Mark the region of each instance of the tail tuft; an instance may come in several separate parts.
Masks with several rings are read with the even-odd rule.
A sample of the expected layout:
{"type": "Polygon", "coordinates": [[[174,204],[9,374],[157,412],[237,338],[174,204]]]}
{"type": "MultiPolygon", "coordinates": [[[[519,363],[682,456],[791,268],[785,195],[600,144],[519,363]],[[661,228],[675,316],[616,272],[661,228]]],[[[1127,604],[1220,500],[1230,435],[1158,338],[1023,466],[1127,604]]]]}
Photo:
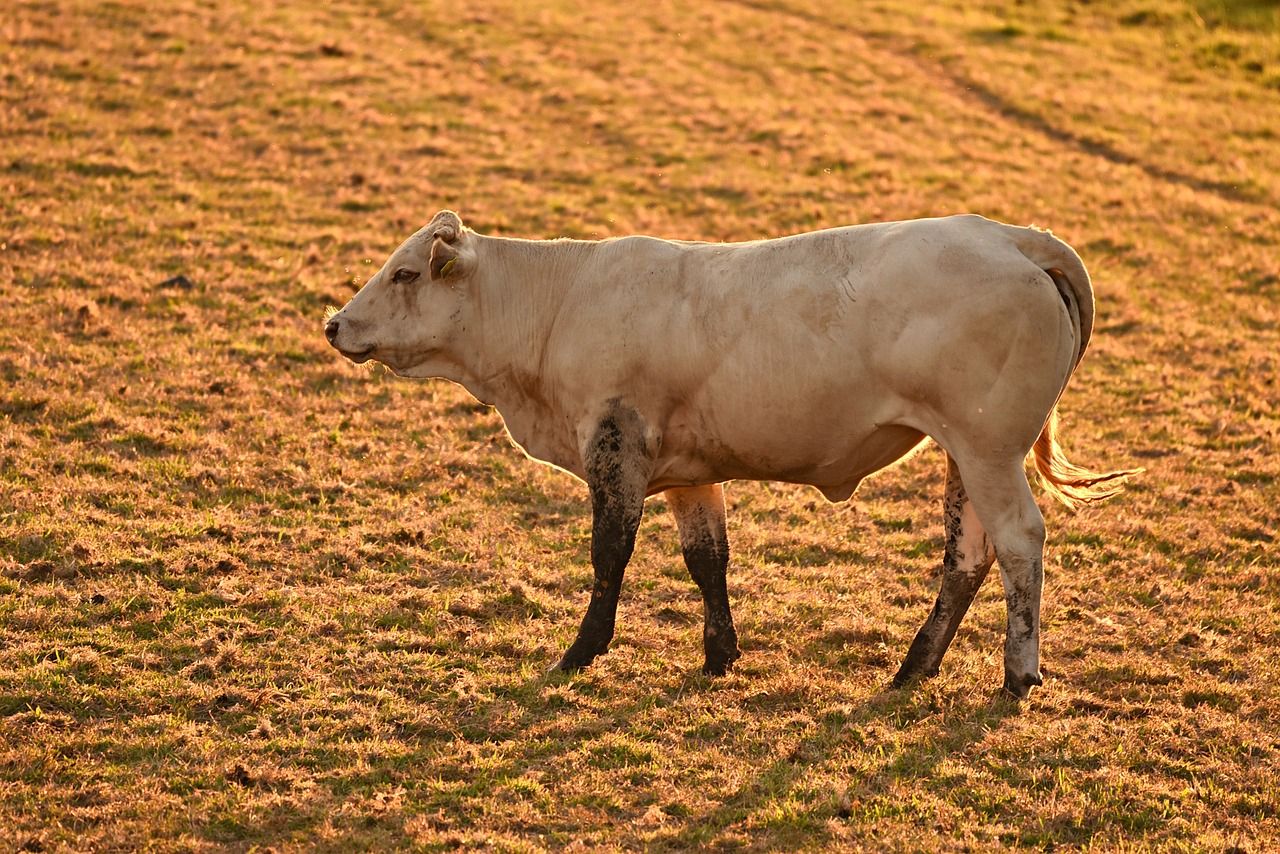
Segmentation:
{"type": "Polygon", "coordinates": [[[1097,473],[1071,463],[1066,457],[1057,439],[1058,419],[1056,406],[1032,448],[1034,463],[1046,491],[1073,511],[1086,504],[1101,501],[1111,497],[1122,491],[1125,481],[1132,476],[1142,473],[1144,469],[1123,470],[1106,473],[1097,473]]]}

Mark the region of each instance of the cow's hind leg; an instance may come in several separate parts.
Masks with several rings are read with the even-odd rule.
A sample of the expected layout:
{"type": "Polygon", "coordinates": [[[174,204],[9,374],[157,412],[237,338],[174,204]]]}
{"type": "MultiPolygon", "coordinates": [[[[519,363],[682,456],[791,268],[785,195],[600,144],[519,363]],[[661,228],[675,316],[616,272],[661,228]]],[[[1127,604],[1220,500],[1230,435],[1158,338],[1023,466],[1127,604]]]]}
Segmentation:
{"type": "Polygon", "coordinates": [[[685,562],[702,595],[704,604],[704,643],[705,657],[703,672],[709,675],[724,675],[740,656],[727,593],[726,578],[729,556],[723,490],[719,483],[701,486],[669,489],[665,493],[677,523],[685,562]]]}
{"type": "Polygon", "coordinates": [[[1026,697],[1032,687],[1043,684],[1039,664],[1040,607],[1043,584],[1043,554],[1045,531],[1043,517],[1031,493],[1021,457],[997,463],[973,462],[962,457],[958,460],[966,491],[995,549],[1005,594],[1007,613],[1007,629],[1004,650],[1004,689],[1018,699],[1026,697]]]}
{"type": "Polygon", "coordinates": [[[594,581],[590,601],[576,639],[555,667],[561,671],[571,671],[585,667],[606,651],[614,633],[617,605],[625,568],[631,556],[642,513],[648,479],[652,469],[652,459],[646,450],[644,423],[638,413],[616,405],[600,421],[584,449],[584,466],[592,501],[593,519],[591,546],[594,581]]]}
{"type": "Polygon", "coordinates": [[[941,589],[931,613],[916,635],[904,661],[893,681],[896,688],[918,677],[929,677],[937,674],[941,662],[976,594],[986,577],[995,558],[995,552],[968,496],[954,460],[949,457],[944,504],[945,542],[941,589]]]}

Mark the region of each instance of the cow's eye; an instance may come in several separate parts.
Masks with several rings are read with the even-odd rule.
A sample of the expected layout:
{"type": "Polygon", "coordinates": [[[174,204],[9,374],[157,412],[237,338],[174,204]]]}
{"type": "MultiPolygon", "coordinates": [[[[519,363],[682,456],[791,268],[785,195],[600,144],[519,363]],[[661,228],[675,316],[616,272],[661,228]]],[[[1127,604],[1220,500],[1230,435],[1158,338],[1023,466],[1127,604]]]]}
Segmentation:
{"type": "Polygon", "coordinates": [[[393,281],[397,283],[409,283],[414,281],[420,276],[420,272],[407,268],[399,268],[393,275],[393,281]]]}

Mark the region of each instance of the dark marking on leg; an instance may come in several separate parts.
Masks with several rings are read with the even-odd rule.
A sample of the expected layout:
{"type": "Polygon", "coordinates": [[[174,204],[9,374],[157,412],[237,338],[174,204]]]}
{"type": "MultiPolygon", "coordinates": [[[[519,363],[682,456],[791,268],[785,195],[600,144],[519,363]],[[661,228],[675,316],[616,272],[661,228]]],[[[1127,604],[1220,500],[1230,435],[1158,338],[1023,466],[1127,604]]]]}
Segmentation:
{"type": "Polygon", "coordinates": [[[569,671],[587,667],[595,657],[606,652],[615,630],[616,612],[624,571],[633,551],[636,534],[642,516],[644,497],[652,462],[646,451],[644,422],[635,411],[615,403],[599,424],[586,449],[584,465],[592,501],[593,517],[591,556],[595,577],[589,604],[576,638],[557,665],[557,669],[569,671]]]}
{"type": "Polygon", "coordinates": [[[900,687],[916,678],[935,676],[962,620],[994,562],[994,551],[972,507],[954,462],[949,456],[944,508],[945,540],[942,585],[931,613],[915,637],[901,667],[892,682],[894,687],[900,687]]]}
{"type": "Polygon", "coordinates": [[[985,531],[996,553],[1006,602],[1007,624],[1004,648],[1004,687],[1014,698],[1026,697],[1031,687],[1043,683],[1039,663],[1040,606],[1043,588],[1043,554],[1045,538],[1044,518],[1031,492],[1021,456],[996,460],[970,459],[963,461],[964,486],[974,507],[984,521],[985,531]]]}
{"type": "Polygon", "coordinates": [[[679,530],[685,563],[702,594],[704,606],[704,674],[723,676],[740,656],[737,636],[731,613],[727,590],[727,573],[729,553],[722,488],[718,483],[704,486],[668,489],[666,494],[679,530]]]}
{"type": "Polygon", "coordinates": [[[1017,699],[1025,699],[1033,686],[1043,685],[1042,675],[1036,665],[1027,663],[1029,655],[1033,662],[1038,662],[1039,634],[1039,614],[1043,583],[1043,562],[1039,556],[1028,559],[1012,556],[1006,561],[1002,561],[1002,577],[1006,588],[1007,624],[1005,644],[1005,663],[1004,690],[1017,699]]]}

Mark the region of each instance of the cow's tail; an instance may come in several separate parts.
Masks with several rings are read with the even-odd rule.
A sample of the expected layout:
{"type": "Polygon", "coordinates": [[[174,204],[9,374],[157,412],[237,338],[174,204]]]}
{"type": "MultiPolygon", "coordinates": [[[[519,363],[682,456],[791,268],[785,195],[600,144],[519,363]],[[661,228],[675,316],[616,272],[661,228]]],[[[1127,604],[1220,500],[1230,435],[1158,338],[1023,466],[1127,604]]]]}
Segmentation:
{"type": "MultiPolygon", "coordinates": [[[[1094,318],[1094,300],[1090,278],[1078,254],[1066,244],[1047,231],[1019,229],[1018,247],[1023,254],[1043,269],[1053,281],[1067,309],[1077,346],[1074,361],[1067,375],[1067,382],[1083,357],[1091,336],[1094,318]]],[[[1030,454],[1045,490],[1070,509],[1112,497],[1123,489],[1124,482],[1132,476],[1141,473],[1142,469],[1095,472],[1069,462],[1058,440],[1058,403],[1054,404],[1030,454]]]]}
{"type": "Polygon", "coordinates": [[[1120,493],[1127,478],[1142,472],[1141,468],[1100,473],[1078,466],[1067,459],[1057,439],[1058,419],[1056,404],[1032,449],[1035,467],[1046,491],[1069,508],[1076,509],[1083,505],[1103,500],[1120,493]]]}

